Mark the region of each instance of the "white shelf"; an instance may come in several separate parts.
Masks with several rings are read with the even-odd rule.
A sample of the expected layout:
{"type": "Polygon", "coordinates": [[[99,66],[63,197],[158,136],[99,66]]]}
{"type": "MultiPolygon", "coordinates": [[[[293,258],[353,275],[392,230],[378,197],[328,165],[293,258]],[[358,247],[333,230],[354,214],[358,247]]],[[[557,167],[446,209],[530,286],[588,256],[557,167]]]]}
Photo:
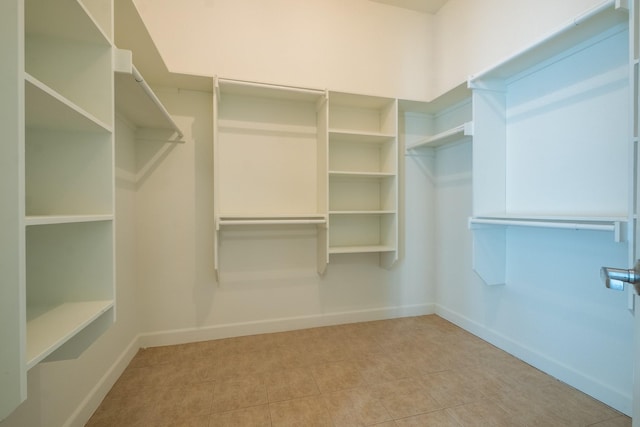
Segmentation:
{"type": "Polygon", "coordinates": [[[419,148],[438,147],[462,140],[462,138],[473,135],[473,126],[472,122],[468,122],[434,135],[424,138],[406,147],[406,150],[410,150],[419,148]]]}
{"type": "Polygon", "coordinates": [[[76,223],[88,222],[113,221],[113,215],[109,214],[97,214],[95,215],[53,215],[49,216],[45,215],[41,215],[27,216],[25,219],[25,225],[28,226],[76,223]]]}
{"type": "Polygon", "coordinates": [[[31,368],[48,356],[104,313],[114,306],[114,302],[110,300],[94,301],[70,302],[51,308],[43,307],[28,307],[27,336],[26,356],[27,360],[27,369],[31,368]]]}
{"type": "Polygon", "coordinates": [[[396,173],[378,172],[366,172],[344,171],[329,171],[329,176],[332,178],[357,178],[370,179],[391,178],[396,176],[396,173]]]}
{"type": "Polygon", "coordinates": [[[175,131],[178,139],[183,138],[183,133],[173,119],[157,96],[133,64],[130,52],[118,50],[117,54],[118,60],[115,75],[115,109],[134,125],[141,128],[165,129],[175,131]]]}
{"type": "Polygon", "coordinates": [[[333,210],[328,213],[331,215],[391,215],[396,213],[395,211],[387,210],[333,210]]]}
{"type": "Polygon", "coordinates": [[[25,118],[27,127],[52,129],[53,130],[67,130],[97,132],[111,132],[111,127],[29,74],[25,72],[25,118]]]}
{"type": "Polygon", "coordinates": [[[329,137],[332,139],[348,142],[356,142],[378,144],[393,141],[396,135],[386,133],[372,132],[359,131],[339,129],[329,129],[329,137]]]}
{"type": "Polygon", "coordinates": [[[345,246],[329,247],[329,254],[338,254],[361,253],[371,253],[392,252],[396,251],[396,248],[390,246],[378,245],[365,245],[361,246],[345,246]]]}
{"type": "Polygon", "coordinates": [[[25,22],[25,29],[28,34],[47,36],[54,36],[58,38],[86,43],[110,44],[109,38],[101,29],[84,6],[78,1],[69,1],[55,2],[48,0],[25,0],[25,14],[28,18],[25,22]]]}

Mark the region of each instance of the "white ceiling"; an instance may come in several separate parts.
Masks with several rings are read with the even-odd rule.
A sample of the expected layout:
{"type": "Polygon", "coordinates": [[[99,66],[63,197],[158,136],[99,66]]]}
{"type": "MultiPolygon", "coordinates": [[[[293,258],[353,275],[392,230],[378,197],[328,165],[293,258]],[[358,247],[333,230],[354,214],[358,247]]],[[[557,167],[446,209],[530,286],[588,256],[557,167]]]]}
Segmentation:
{"type": "Polygon", "coordinates": [[[449,0],[371,0],[381,3],[383,3],[398,7],[409,9],[425,13],[434,14],[439,10],[441,6],[445,4],[449,0]]]}

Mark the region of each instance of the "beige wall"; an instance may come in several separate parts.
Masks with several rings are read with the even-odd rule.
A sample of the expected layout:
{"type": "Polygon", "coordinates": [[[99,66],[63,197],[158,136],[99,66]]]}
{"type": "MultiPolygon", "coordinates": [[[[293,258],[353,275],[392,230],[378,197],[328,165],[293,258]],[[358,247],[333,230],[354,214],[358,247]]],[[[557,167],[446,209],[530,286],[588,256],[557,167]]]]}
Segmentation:
{"type": "Polygon", "coordinates": [[[184,0],[179,2],[171,0],[137,0],[137,5],[170,70],[174,71],[254,81],[412,99],[429,99],[428,81],[433,65],[431,34],[433,16],[366,0],[242,0],[184,0]]]}

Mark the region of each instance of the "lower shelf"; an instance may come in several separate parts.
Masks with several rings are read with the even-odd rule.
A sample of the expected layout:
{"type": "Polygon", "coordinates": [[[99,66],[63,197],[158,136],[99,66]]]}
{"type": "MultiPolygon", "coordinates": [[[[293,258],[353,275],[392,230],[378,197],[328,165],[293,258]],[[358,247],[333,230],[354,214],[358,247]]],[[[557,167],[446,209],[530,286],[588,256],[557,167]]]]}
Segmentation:
{"type": "Polygon", "coordinates": [[[26,340],[27,340],[26,351],[27,369],[31,368],[44,359],[103,314],[114,306],[114,300],[105,300],[103,301],[86,301],[65,303],[54,307],[29,307],[28,312],[26,340]]]}
{"type": "Polygon", "coordinates": [[[395,248],[390,246],[376,245],[370,245],[366,246],[345,246],[329,247],[329,254],[336,254],[359,253],[369,253],[392,252],[396,250],[395,248]]]}

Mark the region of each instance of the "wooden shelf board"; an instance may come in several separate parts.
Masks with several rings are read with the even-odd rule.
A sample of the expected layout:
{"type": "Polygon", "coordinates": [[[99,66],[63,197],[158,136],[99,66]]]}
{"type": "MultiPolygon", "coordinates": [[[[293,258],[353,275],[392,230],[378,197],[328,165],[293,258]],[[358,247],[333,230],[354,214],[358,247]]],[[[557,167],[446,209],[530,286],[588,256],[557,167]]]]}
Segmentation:
{"type": "Polygon", "coordinates": [[[438,147],[458,141],[467,136],[471,136],[472,133],[471,128],[471,121],[458,126],[435,135],[424,138],[409,146],[405,149],[410,150],[419,148],[438,147]]]}
{"type": "Polygon", "coordinates": [[[366,172],[344,171],[329,171],[329,176],[332,178],[364,178],[368,179],[391,178],[396,176],[396,173],[382,172],[366,172]]]}
{"type": "Polygon", "coordinates": [[[26,352],[28,370],[48,356],[105,312],[114,306],[113,300],[71,302],[52,307],[28,307],[27,336],[27,347],[26,352]]]}
{"type": "Polygon", "coordinates": [[[328,212],[331,215],[391,215],[397,213],[392,210],[333,210],[328,212]]]}
{"type": "Polygon", "coordinates": [[[394,247],[382,245],[365,245],[361,246],[339,246],[329,247],[329,254],[337,254],[360,253],[364,253],[387,252],[392,252],[396,250],[394,247]]]}
{"type": "Polygon", "coordinates": [[[75,223],[88,222],[113,221],[114,217],[112,214],[85,214],[81,215],[30,215],[25,217],[25,225],[28,226],[75,223]]]}
{"type": "Polygon", "coordinates": [[[395,138],[394,134],[375,132],[369,132],[353,130],[339,129],[329,129],[329,138],[332,140],[336,140],[350,142],[360,142],[365,143],[380,144],[388,142],[393,142],[395,138]]]}
{"type": "Polygon", "coordinates": [[[111,44],[108,37],[104,33],[85,8],[80,1],[53,2],[49,0],[25,0],[25,34],[66,39],[80,42],[101,44],[107,46],[111,44]]]}
{"type": "Polygon", "coordinates": [[[143,128],[166,129],[176,131],[181,139],[182,134],[177,125],[170,116],[159,100],[144,81],[137,81],[133,73],[115,72],[115,106],[116,110],[135,126],[143,128]],[[145,90],[145,85],[149,89],[145,90]]]}
{"type": "Polygon", "coordinates": [[[99,132],[111,132],[111,127],[84,110],[29,74],[25,73],[25,119],[27,127],[40,128],[55,130],[65,130],[99,132]]]}

